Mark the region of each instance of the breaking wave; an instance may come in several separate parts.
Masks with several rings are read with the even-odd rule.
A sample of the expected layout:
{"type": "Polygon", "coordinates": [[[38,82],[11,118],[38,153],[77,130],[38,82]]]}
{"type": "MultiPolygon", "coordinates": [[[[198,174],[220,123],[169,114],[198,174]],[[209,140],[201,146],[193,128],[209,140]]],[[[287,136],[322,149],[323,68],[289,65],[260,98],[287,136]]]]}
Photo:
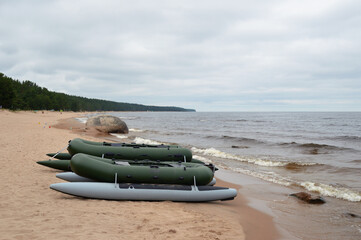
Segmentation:
{"type": "Polygon", "coordinates": [[[144,132],[144,130],[134,128],[130,128],[129,131],[130,132],[144,132]]]}
{"type": "Polygon", "coordinates": [[[206,163],[213,163],[212,160],[209,159],[201,156],[195,155],[193,155],[193,159],[194,158],[198,160],[202,161],[206,163]]]}
{"type": "Polygon", "coordinates": [[[110,135],[114,136],[121,139],[126,139],[129,137],[123,134],[110,133],[110,135]]]}
{"type": "Polygon", "coordinates": [[[329,185],[320,183],[306,182],[301,182],[303,183],[299,183],[299,185],[310,191],[317,192],[324,196],[328,196],[346,200],[348,201],[357,202],[361,201],[361,196],[360,192],[354,191],[344,187],[336,187],[329,185]]]}
{"type": "Polygon", "coordinates": [[[260,159],[241,156],[239,156],[223,152],[216,149],[215,148],[201,149],[194,147],[190,148],[193,152],[198,153],[209,156],[240,161],[242,162],[246,162],[261,166],[274,167],[282,167],[290,165],[306,166],[319,165],[316,163],[298,162],[294,162],[276,161],[260,159]]]}
{"type": "Polygon", "coordinates": [[[291,185],[298,186],[304,188],[309,191],[316,192],[323,196],[333,197],[344,200],[354,202],[361,202],[361,193],[344,187],[337,187],[325,184],[319,183],[315,183],[307,181],[308,182],[296,182],[291,179],[280,175],[273,172],[257,172],[240,168],[232,168],[233,171],[255,177],[270,182],[285,186],[289,186],[291,185]]]}
{"type": "Polygon", "coordinates": [[[136,137],[133,141],[137,144],[146,144],[153,145],[157,145],[166,144],[164,143],[148,139],[140,138],[141,137],[136,137]]]}
{"type": "Polygon", "coordinates": [[[286,186],[290,186],[292,183],[293,182],[289,179],[285,177],[283,177],[275,173],[271,172],[257,172],[240,168],[232,168],[233,171],[251,176],[256,177],[263,180],[286,186]]]}

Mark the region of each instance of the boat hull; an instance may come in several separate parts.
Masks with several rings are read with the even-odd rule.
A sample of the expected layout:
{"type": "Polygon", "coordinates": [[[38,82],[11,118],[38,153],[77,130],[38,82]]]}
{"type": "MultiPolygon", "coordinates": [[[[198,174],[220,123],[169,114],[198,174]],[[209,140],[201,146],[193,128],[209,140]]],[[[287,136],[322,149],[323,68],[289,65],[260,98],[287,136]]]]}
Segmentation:
{"type": "Polygon", "coordinates": [[[168,185],[142,184],[122,184],[93,182],[69,182],[67,183],[58,183],[50,185],[51,189],[64,193],[76,196],[87,198],[110,200],[129,200],[152,201],[167,201],[190,202],[201,202],[223,200],[232,200],[237,194],[237,190],[231,188],[227,188],[208,186],[200,186],[168,185]]]}
{"type": "Polygon", "coordinates": [[[158,145],[158,147],[152,147],[148,146],[142,147],[138,145],[136,146],[128,146],[108,145],[104,145],[100,143],[96,144],[82,139],[77,138],[70,141],[67,149],[70,154],[74,155],[78,153],[83,153],[95,156],[108,158],[121,159],[134,159],[141,160],[146,159],[150,160],[167,161],[186,161],[190,162],[192,159],[192,152],[188,149],[177,146],[172,146],[158,145]]]}

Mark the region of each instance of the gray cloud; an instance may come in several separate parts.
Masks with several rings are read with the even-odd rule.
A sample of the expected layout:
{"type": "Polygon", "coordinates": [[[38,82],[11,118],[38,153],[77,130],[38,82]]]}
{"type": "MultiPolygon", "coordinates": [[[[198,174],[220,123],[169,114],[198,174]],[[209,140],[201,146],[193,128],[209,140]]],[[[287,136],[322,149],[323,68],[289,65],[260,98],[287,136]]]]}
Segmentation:
{"type": "Polygon", "coordinates": [[[259,1],[252,3],[248,1],[88,1],[40,1],[1,1],[0,6],[0,71],[10,76],[23,80],[28,79],[52,90],[88,97],[156,105],[176,105],[205,111],[296,110],[360,110],[361,102],[361,33],[359,29],[361,2],[348,0],[318,1],[259,1]]]}

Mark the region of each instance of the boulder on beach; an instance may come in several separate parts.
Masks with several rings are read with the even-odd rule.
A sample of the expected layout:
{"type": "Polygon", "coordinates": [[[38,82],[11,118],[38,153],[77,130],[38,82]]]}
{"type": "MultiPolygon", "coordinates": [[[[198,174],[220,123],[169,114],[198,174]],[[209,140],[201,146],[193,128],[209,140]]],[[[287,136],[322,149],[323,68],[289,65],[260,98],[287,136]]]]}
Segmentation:
{"type": "Polygon", "coordinates": [[[290,196],[293,196],[307,203],[312,204],[323,204],[327,202],[321,197],[320,196],[314,197],[310,194],[305,192],[300,192],[296,193],[290,194],[290,196]]]}
{"type": "Polygon", "coordinates": [[[88,119],[85,125],[89,128],[94,128],[97,130],[101,132],[108,133],[122,133],[127,134],[129,131],[127,126],[126,123],[117,117],[109,115],[98,115],[100,116],[95,116],[88,119]]]}

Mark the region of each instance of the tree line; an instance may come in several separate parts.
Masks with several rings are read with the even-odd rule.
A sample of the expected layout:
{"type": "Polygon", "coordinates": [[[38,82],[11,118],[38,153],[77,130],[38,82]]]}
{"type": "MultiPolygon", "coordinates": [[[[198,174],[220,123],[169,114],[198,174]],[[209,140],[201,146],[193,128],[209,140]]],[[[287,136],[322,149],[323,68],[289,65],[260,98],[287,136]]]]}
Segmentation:
{"type": "Polygon", "coordinates": [[[23,81],[15,80],[0,72],[0,107],[12,110],[53,110],[60,111],[58,110],[71,111],[194,111],[196,110],[176,107],[168,107],[150,106],[138,104],[116,102],[98,99],[94,99],[71,95],[50,91],[46,88],[39,86],[33,82],[27,80],[23,81]]]}

